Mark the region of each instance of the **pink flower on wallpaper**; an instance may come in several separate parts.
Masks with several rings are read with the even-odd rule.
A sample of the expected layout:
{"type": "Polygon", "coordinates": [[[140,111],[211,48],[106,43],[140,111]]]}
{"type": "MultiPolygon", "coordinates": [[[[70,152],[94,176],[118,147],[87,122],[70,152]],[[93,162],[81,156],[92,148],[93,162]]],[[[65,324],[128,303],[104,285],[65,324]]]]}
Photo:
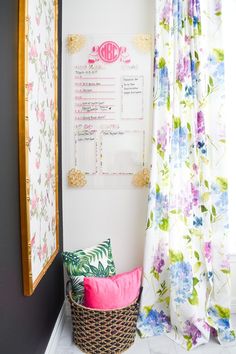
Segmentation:
{"type": "Polygon", "coordinates": [[[37,254],[38,252],[38,257],[40,261],[41,263],[41,261],[44,257],[43,249],[41,245],[38,247],[38,251],[37,254]]]}
{"type": "Polygon", "coordinates": [[[209,264],[210,260],[211,262],[212,256],[212,246],[211,242],[205,242],[204,245],[204,254],[209,264]]]}
{"type": "Polygon", "coordinates": [[[43,239],[45,239],[42,246],[40,245],[38,248],[38,252],[37,250],[38,257],[40,261],[43,259],[47,257],[48,253],[48,248],[46,238],[43,239]]]}
{"type": "Polygon", "coordinates": [[[30,83],[26,84],[26,87],[29,95],[30,91],[31,93],[33,89],[33,85],[34,83],[33,82],[29,82],[30,83]]]}
{"type": "Polygon", "coordinates": [[[53,216],[51,224],[53,234],[54,232],[55,234],[56,228],[56,218],[54,217],[53,216]]]}
{"type": "Polygon", "coordinates": [[[49,57],[52,57],[53,55],[53,49],[50,42],[48,42],[45,47],[45,49],[44,54],[49,57]]]}
{"type": "Polygon", "coordinates": [[[43,243],[42,251],[42,255],[45,255],[43,256],[47,255],[48,251],[48,249],[46,241],[43,243]]]}
{"type": "Polygon", "coordinates": [[[35,18],[36,23],[39,27],[40,23],[40,16],[36,15],[35,18]]]}
{"type": "Polygon", "coordinates": [[[42,124],[45,120],[45,114],[44,110],[43,110],[39,112],[39,119],[42,124]]]}
{"type": "Polygon", "coordinates": [[[33,248],[35,244],[36,237],[36,233],[35,232],[31,240],[31,248],[33,248]]]}
{"type": "Polygon", "coordinates": [[[37,49],[35,45],[32,45],[29,50],[29,59],[32,60],[36,59],[38,56],[38,54],[37,49]]]}
{"type": "Polygon", "coordinates": [[[36,159],[35,164],[36,169],[39,169],[40,165],[40,159],[36,159]]]}
{"type": "Polygon", "coordinates": [[[31,200],[31,207],[33,211],[37,208],[39,200],[39,198],[35,195],[31,200]]]}
{"type": "Polygon", "coordinates": [[[38,255],[39,260],[41,261],[43,254],[41,245],[40,247],[39,245],[37,253],[38,255]]]}
{"type": "Polygon", "coordinates": [[[46,174],[46,183],[49,184],[52,177],[52,171],[51,167],[49,167],[48,172],[46,174]]]}
{"type": "Polygon", "coordinates": [[[45,122],[45,114],[44,110],[39,110],[37,106],[36,111],[37,120],[41,123],[45,122]]]}
{"type": "Polygon", "coordinates": [[[50,102],[50,111],[52,115],[54,112],[54,100],[51,99],[50,102]]]}

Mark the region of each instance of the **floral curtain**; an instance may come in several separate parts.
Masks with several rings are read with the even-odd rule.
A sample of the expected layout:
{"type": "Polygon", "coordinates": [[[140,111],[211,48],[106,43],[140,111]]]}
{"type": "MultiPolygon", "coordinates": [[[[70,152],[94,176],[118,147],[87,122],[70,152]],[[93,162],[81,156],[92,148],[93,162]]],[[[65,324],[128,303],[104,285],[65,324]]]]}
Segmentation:
{"type": "Polygon", "coordinates": [[[154,113],[152,147],[152,163],[145,251],[143,290],[138,327],[141,337],[158,335],[164,332],[188,350],[208,341],[211,333],[217,336],[220,343],[235,341],[235,334],[230,325],[230,275],[228,241],[227,198],[227,180],[224,173],[225,151],[225,134],[223,104],[224,54],[221,45],[221,0],[156,0],[156,29],[154,75],[154,113]]]}

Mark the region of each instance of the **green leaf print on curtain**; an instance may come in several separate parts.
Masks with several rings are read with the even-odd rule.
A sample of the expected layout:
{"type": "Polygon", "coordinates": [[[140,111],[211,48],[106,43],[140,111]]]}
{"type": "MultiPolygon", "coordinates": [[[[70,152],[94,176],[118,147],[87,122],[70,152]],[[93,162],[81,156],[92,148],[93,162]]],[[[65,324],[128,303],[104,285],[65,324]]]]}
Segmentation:
{"type": "Polygon", "coordinates": [[[156,0],[155,54],[154,77],[154,112],[152,146],[152,161],[151,178],[148,201],[148,213],[144,265],[144,276],[138,329],[141,336],[146,337],[165,333],[188,350],[209,341],[210,334],[214,332],[221,344],[235,341],[235,334],[230,325],[230,269],[229,264],[227,207],[228,203],[228,183],[224,173],[225,151],[225,129],[223,109],[224,87],[224,53],[221,47],[221,0],[156,0]]]}

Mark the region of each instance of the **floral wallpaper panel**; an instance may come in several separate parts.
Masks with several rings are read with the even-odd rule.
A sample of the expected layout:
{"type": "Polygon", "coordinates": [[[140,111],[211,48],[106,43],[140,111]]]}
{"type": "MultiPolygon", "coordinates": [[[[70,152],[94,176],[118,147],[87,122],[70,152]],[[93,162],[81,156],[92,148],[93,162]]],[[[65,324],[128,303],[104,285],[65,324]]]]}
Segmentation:
{"type": "Polygon", "coordinates": [[[57,38],[55,29],[56,13],[56,7],[53,0],[29,0],[27,14],[28,29],[26,61],[28,62],[26,87],[28,98],[29,134],[28,155],[28,169],[30,185],[30,203],[29,207],[30,229],[31,257],[32,280],[34,283],[57,250],[57,207],[56,168],[57,164],[56,151],[56,127],[55,122],[57,110],[55,99],[56,86],[55,75],[55,54],[55,45],[57,38]]]}

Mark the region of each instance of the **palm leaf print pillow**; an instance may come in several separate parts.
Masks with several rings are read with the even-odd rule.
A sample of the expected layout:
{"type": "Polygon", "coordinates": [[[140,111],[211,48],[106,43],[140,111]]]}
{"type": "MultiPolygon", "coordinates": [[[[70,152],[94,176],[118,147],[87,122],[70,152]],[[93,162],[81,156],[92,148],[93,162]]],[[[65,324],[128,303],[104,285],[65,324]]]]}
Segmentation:
{"type": "Polygon", "coordinates": [[[110,239],[108,239],[96,246],[83,250],[78,250],[74,252],[63,252],[62,256],[65,268],[70,279],[72,284],[72,289],[74,301],[83,302],[84,288],[83,281],[84,277],[106,277],[111,276],[116,274],[115,267],[112,254],[111,243],[110,239]]]}

